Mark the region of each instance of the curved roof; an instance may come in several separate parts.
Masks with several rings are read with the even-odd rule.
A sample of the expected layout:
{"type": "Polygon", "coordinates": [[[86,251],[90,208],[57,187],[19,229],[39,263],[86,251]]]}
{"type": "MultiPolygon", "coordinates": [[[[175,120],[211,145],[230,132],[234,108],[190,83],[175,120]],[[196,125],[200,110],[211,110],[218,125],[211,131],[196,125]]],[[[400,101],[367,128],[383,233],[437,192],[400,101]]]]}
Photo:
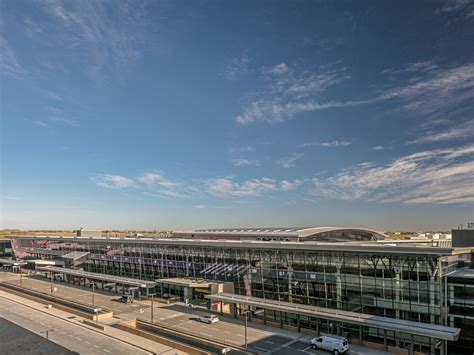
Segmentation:
{"type": "Polygon", "coordinates": [[[389,238],[384,233],[371,229],[356,227],[314,227],[310,228],[300,229],[297,231],[299,237],[304,239],[312,236],[316,236],[320,234],[332,232],[348,232],[352,231],[371,234],[377,239],[382,239],[389,238]]]}
{"type": "MultiPolygon", "coordinates": [[[[323,238],[332,239],[332,236],[336,240],[346,239],[351,241],[350,235],[363,236],[365,240],[378,240],[389,239],[384,233],[371,229],[356,227],[315,227],[299,228],[291,227],[269,228],[232,228],[212,229],[198,230],[186,233],[192,233],[198,236],[204,237],[208,235],[218,235],[256,237],[269,236],[267,237],[282,236],[292,237],[300,239],[301,241],[315,239],[319,237],[323,238]],[[333,233],[333,236],[329,235],[327,235],[333,233]]],[[[179,231],[177,234],[181,234],[179,231]]]]}

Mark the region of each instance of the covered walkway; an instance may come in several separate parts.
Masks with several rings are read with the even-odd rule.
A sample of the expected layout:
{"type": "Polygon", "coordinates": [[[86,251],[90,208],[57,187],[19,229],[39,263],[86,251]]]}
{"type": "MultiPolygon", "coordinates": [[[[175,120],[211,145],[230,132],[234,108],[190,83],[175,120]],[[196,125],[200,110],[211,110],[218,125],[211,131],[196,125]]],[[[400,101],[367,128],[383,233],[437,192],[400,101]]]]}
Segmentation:
{"type": "Polygon", "coordinates": [[[72,277],[74,283],[74,278],[78,278],[85,285],[87,281],[94,281],[92,282],[100,281],[103,290],[106,287],[115,287],[117,292],[117,285],[125,286],[132,288],[144,289],[146,297],[148,297],[149,289],[153,289],[156,285],[156,282],[152,281],[148,281],[117,276],[98,273],[84,271],[82,270],[76,270],[58,267],[38,267],[38,271],[48,272],[53,275],[60,274],[65,275],[65,281],[69,281],[69,277],[72,277]]]}
{"type": "Polygon", "coordinates": [[[384,340],[385,351],[387,348],[387,332],[402,333],[406,335],[411,341],[411,346],[410,353],[413,353],[413,337],[418,336],[430,338],[440,342],[441,354],[444,354],[444,341],[457,341],[461,330],[457,328],[397,319],[354,312],[308,305],[291,303],[227,293],[219,293],[205,297],[213,301],[234,305],[234,316],[236,316],[238,306],[245,306],[253,310],[258,310],[284,312],[297,316],[298,330],[300,330],[300,317],[304,316],[317,319],[318,325],[320,320],[325,320],[359,326],[360,332],[360,341],[365,327],[373,328],[381,330],[385,333],[384,340]]]}

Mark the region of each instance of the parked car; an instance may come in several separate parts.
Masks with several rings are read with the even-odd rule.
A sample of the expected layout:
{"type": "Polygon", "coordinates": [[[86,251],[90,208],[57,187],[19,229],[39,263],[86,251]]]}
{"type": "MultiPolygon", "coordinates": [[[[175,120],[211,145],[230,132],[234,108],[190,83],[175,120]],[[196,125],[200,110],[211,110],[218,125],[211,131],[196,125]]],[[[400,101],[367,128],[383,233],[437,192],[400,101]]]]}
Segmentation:
{"type": "Polygon", "coordinates": [[[120,298],[120,302],[123,303],[127,304],[132,303],[134,302],[134,298],[133,295],[124,295],[120,298]]]}
{"type": "Polygon", "coordinates": [[[328,335],[326,336],[322,336],[314,338],[310,342],[310,344],[313,349],[320,349],[330,351],[337,355],[345,353],[349,350],[349,344],[347,338],[335,336],[328,335]]]}
{"type": "Polygon", "coordinates": [[[206,323],[211,324],[215,323],[219,321],[219,319],[216,315],[208,314],[203,316],[198,317],[198,321],[206,323]]]}

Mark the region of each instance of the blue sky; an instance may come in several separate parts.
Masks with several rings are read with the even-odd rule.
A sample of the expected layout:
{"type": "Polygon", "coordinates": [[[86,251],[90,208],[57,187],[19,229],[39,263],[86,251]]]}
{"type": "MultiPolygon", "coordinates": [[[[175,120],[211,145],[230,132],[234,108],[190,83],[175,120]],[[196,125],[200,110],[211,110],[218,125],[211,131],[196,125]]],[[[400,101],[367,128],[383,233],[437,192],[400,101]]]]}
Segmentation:
{"type": "Polygon", "coordinates": [[[1,228],[98,228],[183,229],[204,227],[353,225],[391,230],[451,229],[474,218],[474,3],[470,1],[359,1],[355,2],[303,1],[39,1],[14,0],[0,2],[1,166],[1,228]]]}

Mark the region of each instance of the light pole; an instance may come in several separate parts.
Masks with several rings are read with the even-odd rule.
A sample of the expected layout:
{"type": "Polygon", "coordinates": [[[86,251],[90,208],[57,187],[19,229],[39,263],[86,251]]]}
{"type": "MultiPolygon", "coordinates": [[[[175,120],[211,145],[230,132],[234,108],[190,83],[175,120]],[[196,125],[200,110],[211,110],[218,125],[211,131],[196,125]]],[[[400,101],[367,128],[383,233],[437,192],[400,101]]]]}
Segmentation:
{"type": "Polygon", "coordinates": [[[93,283],[92,286],[92,305],[94,308],[95,304],[95,283],[93,283]]]}
{"type": "Polygon", "coordinates": [[[247,348],[247,334],[248,318],[248,314],[252,313],[251,312],[250,310],[246,310],[244,311],[243,312],[243,313],[245,317],[245,338],[244,336],[245,342],[245,348],[247,348]]]}
{"type": "Polygon", "coordinates": [[[47,330],[39,332],[41,333],[45,333],[46,340],[47,338],[49,341],[49,333],[50,331],[54,331],[54,329],[49,329],[47,330]]]}
{"type": "Polygon", "coordinates": [[[50,273],[50,282],[51,296],[53,293],[53,275],[51,271],[50,273]]]}
{"type": "Polygon", "coordinates": [[[151,322],[153,325],[154,321],[154,295],[151,295],[151,322]]]}

